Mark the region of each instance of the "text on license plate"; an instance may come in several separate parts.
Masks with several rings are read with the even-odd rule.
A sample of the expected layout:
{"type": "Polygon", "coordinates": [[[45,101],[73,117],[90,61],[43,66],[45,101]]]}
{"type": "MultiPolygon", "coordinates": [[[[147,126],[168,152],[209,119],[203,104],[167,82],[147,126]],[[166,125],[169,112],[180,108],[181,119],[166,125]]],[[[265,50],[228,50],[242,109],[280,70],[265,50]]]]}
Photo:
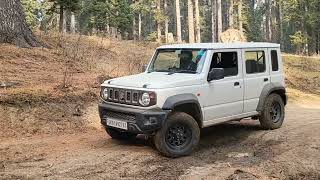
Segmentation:
{"type": "Polygon", "coordinates": [[[118,128],[126,130],[128,129],[127,126],[127,122],[119,121],[120,120],[109,119],[108,117],[107,121],[107,125],[109,126],[118,128]]]}

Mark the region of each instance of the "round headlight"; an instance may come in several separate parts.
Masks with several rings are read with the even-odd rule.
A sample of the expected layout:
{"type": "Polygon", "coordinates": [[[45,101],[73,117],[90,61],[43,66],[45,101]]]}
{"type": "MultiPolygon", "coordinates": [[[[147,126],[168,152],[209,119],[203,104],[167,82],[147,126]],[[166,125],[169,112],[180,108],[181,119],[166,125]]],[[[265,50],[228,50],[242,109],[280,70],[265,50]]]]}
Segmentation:
{"type": "Polygon", "coordinates": [[[148,106],[150,104],[151,100],[149,93],[143,93],[139,101],[139,103],[143,106],[148,106]]]}
{"type": "Polygon", "coordinates": [[[103,89],[101,94],[103,99],[107,99],[108,97],[108,90],[109,89],[105,88],[103,89]]]}

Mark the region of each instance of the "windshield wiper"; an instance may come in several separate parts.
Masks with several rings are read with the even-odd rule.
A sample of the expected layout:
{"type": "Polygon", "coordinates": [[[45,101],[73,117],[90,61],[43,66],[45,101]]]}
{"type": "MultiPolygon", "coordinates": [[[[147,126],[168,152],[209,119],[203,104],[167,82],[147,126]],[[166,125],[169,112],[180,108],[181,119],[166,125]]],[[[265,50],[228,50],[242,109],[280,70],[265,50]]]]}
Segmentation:
{"type": "Polygon", "coordinates": [[[194,74],[198,72],[191,70],[173,70],[169,72],[168,75],[174,74],[177,73],[189,73],[194,74]]]}

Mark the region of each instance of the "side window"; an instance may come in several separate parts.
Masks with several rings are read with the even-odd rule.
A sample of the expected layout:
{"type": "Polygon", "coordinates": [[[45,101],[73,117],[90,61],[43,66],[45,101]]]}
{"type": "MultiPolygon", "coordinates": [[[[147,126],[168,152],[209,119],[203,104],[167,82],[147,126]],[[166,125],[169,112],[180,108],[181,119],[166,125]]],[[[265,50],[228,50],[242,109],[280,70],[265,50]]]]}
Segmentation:
{"type": "Polygon", "coordinates": [[[272,71],[278,71],[279,70],[278,59],[278,55],[276,50],[271,50],[271,57],[272,67],[272,71]]]}
{"type": "Polygon", "coordinates": [[[224,76],[227,77],[234,76],[238,75],[238,59],[237,52],[217,52],[213,54],[210,70],[213,68],[223,68],[224,70],[224,76]]]}
{"type": "Polygon", "coordinates": [[[260,73],[265,72],[266,68],[265,55],[264,51],[246,51],[245,53],[246,73],[249,74],[260,73]]]}

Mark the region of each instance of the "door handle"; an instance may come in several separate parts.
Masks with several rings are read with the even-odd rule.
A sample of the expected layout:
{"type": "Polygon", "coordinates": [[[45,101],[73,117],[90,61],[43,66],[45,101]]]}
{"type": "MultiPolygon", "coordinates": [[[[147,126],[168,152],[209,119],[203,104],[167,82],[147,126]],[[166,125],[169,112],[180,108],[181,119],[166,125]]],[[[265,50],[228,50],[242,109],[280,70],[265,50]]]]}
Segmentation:
{"type": "Polygon", "coordinates": [[[269,79],[268,78],[264,78],[264,82],[267,82],[269,79]]]}
{"type": "Polygon", "coordinates": [[[241,84],[238,82],[234,82],[234,86],[239,86],[241,84]]]}

